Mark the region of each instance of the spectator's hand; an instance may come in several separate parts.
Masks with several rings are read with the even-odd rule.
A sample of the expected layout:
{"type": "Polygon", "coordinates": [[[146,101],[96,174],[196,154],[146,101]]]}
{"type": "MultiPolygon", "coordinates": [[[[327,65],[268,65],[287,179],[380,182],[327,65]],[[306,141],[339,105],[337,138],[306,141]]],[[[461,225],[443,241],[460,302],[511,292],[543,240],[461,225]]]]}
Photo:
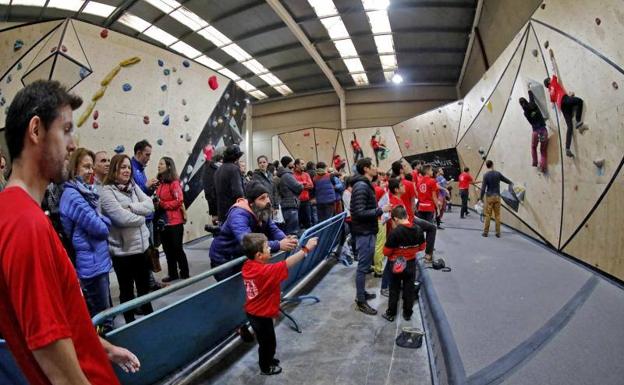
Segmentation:
{"type": "Polygon", "coordinates": [[[298,242],[297,238],[285,237],[279,242],[281,251],[291,251],[297,246],[298,242]]]}
{"type": "Polygon", "coordinates": [[[149,189],[153,188],[158,186],[160,182],[155,178],[154,178],[148,181],[147,180],[146,187],[149,189]]]}
{"type": "Polygon", "coordinates": [[[110,361],[116,363],[124,372],[129,373],[137,373],[140,369],[140,361],[133,353],[126,349],[118,346],[112,346],[108,351],[108,357],[110,361]]]}
{"type": "Polygon", "coordinates": [[[308,250],[312,251],[317,246],[318,242],[318,237],[313,237],[315,238],[310,238],[307,242],[305,246],[308,250]]]}
{"type": "Polygon", "coordinates": [[[391,211],[392,207],[390,204],[387,204],[382,207],[382,211],[385,213],[387,213],[391,211]]]}

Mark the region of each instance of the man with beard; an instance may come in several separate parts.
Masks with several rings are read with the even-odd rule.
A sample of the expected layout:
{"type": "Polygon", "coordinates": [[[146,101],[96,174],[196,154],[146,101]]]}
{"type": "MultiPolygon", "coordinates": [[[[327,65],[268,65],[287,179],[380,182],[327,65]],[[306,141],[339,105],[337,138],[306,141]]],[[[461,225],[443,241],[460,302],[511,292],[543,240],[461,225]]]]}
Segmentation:
{"type": "MultiPolygon", "coordinates": [[[[270,199],[270,192],[262,184],[256,183],[250,186],[244,198],[239,198],[227,213],[227,217],[221,228],[219,235],[212,242],[209,253],[211,261],[211,267],[215,268],[245,254],[241,243],[244,236],[249,233],[262,233],[266,235],[269,241],[269,246],[272,253],[279,251],[291,251],[297,246],[297,239],[293,237],[287,237],[272,220],[272,207],[270,199]]],[[[218,282],[240,271],[243,265],[239,265],[218,273],[214,277],[218,282]]]]}
{"type": "Polygon", "coordinates": [[[12,161],[12,175],[6,188],[0,195],[0,212],[13,214],[0,216],[0,332],[7,340],[14,358],[30,384],[90,384],[99,385],[120,384],[109,361],[117,363],[124,371],[136,372],[140,365],[136,356],[127,350],[113,345],[97,336],[84,300],[76,273],[51,224],[39,206],[48,183],[60,184],[67,179],[68,155],[76,148],[73,137],[72,111],[80,107],[82,99],[70,93],[56,81],[39,80],[30,84],[17,93],[9,108],[6,120],[6,139],[12,161]]]}

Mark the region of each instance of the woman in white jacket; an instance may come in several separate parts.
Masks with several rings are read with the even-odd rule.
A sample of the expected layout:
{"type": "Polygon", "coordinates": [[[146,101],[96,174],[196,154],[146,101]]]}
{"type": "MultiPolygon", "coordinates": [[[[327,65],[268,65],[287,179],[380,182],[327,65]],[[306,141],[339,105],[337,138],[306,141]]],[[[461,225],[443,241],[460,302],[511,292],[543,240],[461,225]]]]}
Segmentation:
{"type": "MultiPolygon", "coordinates": [[[[117,154],[111,160],[110,167],[101,192],[100,202],[102,214],[109,218],[112,224],[108,240],[110,253],[119,284],[121,303],[134,299],[134,285],[136,285],[137,295],[141,296],[149,293],[149,258],[146,252],[149,246],[149,231],[146,225],[146,217],[154,212],[154,207],[152,201],[132,180],[132,169],[130,159],[126,154],[117,154]]],[[[124,312],[125,323],[134,322],[134,311],[124,312]]],[[[149,303],[141,307],[144,315],[153,312],[152,305],[149,303]]]]}

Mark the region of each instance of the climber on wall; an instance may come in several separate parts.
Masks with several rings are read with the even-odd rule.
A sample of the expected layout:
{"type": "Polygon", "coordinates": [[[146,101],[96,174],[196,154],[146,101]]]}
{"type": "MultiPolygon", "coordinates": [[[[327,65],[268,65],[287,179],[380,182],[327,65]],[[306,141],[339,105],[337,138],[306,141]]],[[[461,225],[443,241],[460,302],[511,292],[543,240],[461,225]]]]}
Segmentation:
{"type": "Polygon", "coordinates": [[[522,97],[518,100],[524,112],[524,115],[532,127],[532,140],[531,144],[532,166],[538,167],[537,150],[538,142],[540,145],[540,157],[539,168],[545,174],[547,170],[547,154],[548,134],[544,118],[540,110],[535,101],[535,97],[532,91],[528,90],[529,101],[522,97]]]}
{"type": "Polygon", "coordinates": [[[384,144],[383,144],[379,129],[375,134],[371,136],[370,144],[373,150],[375,155],[376,165],[378,168],[379,164],[379,160],[382,159],[382,160],[386,158],[386,152],[388,151],[384,144]]]}
{"type": "Polygon", "coordinates": [[[556,103],[564,117],[567,126],[566,139],[566,154],[569,158],[574,156],[570,149],[572,138],[573,128],[578,129],[581,134],[587,129],[582,120],[583,108],[583,100],[577,97],[571,92],[568,93],[559,81],[557,66],[552,49],[551,48],[550,53],[553,69],[553,73],[552,78],[545,78],[544,83],[550,94],[550,99],[552,103],[556,103]],[[573,115],[577,123],[573,125],[573,115]]]}
{"type": "Polygon", "coordinates": [[[354,158],[354,166],[355,164],[360,159],[364,157],[364,155],[361,146],[358,141],[355,132],[353,132],[353,140],[351,140],[351,145],[353,150],[354,158]]]}

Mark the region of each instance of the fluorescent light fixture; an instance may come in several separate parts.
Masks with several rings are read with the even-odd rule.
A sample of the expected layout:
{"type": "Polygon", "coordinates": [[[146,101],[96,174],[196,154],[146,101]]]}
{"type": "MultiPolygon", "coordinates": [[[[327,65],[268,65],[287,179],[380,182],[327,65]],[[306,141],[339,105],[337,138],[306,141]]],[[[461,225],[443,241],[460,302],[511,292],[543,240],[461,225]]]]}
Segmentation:
{"type": "Polygon", "coordinates": [[[393,78],[395,72],[393,71],[384,71],[384,75],[386,82],[390,82],[392,80],[392,76],[393,78]]]}
{"type": "Polygon", "coordinates": [[[288,86],[284,85],[280,85],[273,87],[273,88],[281,94],[285,96],[293,93],[293,92],[288,86]]]}
{"type": "Polygon", "coordinates": [[[84,0],[49,0],[47,7],[50,8],[60,9],[72,11],[77,11],[81,8],[84,3],[84,0]]]}
{"type": "Polygon", "coordinates": [[[359,58],[350,58],[348,59],[344,59],[343,61],[349,72],[349,73],[364,72],[364,69],[361,62],[359,58]]]}
{"type": "Polygon", "coordinates": [[[167,14],[171,12],[175,9],[181,6],[181,4],[176,1],[170,0],[143,0],[167,14]]]}
{"type": "Polygon", "coordinates": [[[217,70],[218,72],[234,81],[240,80],[240,76],[239,76],[230,70],[226,68],[222,68],[222,69],[217,70]]]}
{"type": "Polygon", "coordinates": [[[174,11],[169,14],[170,16],[189,28],[194,31],[196,31],[208,26],[208,22],[203,19],[193,12],[184,7],[181,7],[174,11]]]}
{"type": "Polygon", "coordinates": [[[269,71],[256,60],[252,59],[241,63],[256,75],[269,72],[269,71]]]}
{"type": "Polygon", "coordinates": [[[212,59],[204,55],[203,55],[193,59],[199,63],[204,65],[214,70],[218,70],[224,67],[219,63],[212,59]]]}
{"type": "Polygon", "coordinates": [[[179,41],[170,46],[170,48],[190,58],[194,58],[200,56],[201,52],[188,44],[182,41],[179,41]]]}
{"type": "Polygon", "coordinates": [[[257,90],[249,92],[249,94],[259,100],[267,98],[267,95],[261,91],[257,90]]]}
{"type": "Polygon", "coordinates": [[[139,32],[142,32],[149,28],[151,24],[143,19],[125,11],[117,21],[122,24],[127,26],[139,32]]]}
{"type": "Polygon", "coordinates": [[[397,62],[396,57],[393,53],[389,55],[381,55],[379,56],[383,71],[384,70],[392,70],[396,68],[397,66],[397,62]]]}
{"type": "Polygon", "coordinates": [[[390,4],[390,0],[362,0],[363,6],[366,11],[373,10],[386,10],[390,4]]]}
{"type": "Polygon", "coordinates": [[[368,19],[372,30],[373,34],[390,33],[392,32],[388,15],[387,11],[383,10],[379,11],[375,11],[367,12],[368,19]]]}
{"type": "Polygon", "coordinates": [[[352,78],[354,81],[356,85],[368,85],[369,83],[367,76],[365,73],[359,73],[357,74],[351,74],[352,78]]]}
{"type": "Polygon", "coordinates": [[[199,34],[203,37],[211,42],[218,47],[224,46],[232,43],[230,39],[228,38],[215,28],[211,26],[209,26],[197,32],[199,34]]]}
{"type": "Polygon", "coordinates": [[[403,82],[403,78],[400,74],[396,73],[392,76],[392,82],[395,84],[399,84],[403,82]]]}
{"type": "Polygon", "coordinates": [[[332,0],[308,0],[308,2],[314,10],[316,14],[319,18],[339,14],[332,0]]]}
{"type": "Polygon", "coordinates": [[[334,40],[345,38],[349,38],[349,34],[340,16],[331,17],[320,19],[321,23],[324,25],[331,39],[334,40]]]}
{"type": "Polygon", "coordinates": [[[268,74],[260,75],[258,76],[268,84],[272,86],[275,86],[283,83],[281,80],[271,73],[266,73],[268,74]]]}
{"type": "Polygon", "coordinates": [[[147,29],[142,33],[145,35],[167,46],[171,45],[178,40],[178,39],[170,34],[159,28],[153,25],[147,29]]]}
{"type": "Polygon", "coordinates": [[[392,35],[382,35],[378,36],[374,36],[374,40],[379,54],[392,53],[394,53],[394,48],[392,35]]]}
{"type": "Polygon", "coordinates": [[[45,5],[46,1],[47,0],[13,0],[11,4],[14,5],[32,6],[36,6],[41,7],[45,5]]]}
{"type": "Polygon", "coordinates": [[[344,40],[340,40],[334,41],[335,46],[339,53],[341,57],[345,58],[348,57],[355,57],[359,56],[355,48],[351,39],[342,39],[344,40]]]}
{"type": "Polygon", "coordinates": [[[244,80],[239,80],[235,82],[239,87],[248,92],[256,90],[256,88],[248,82],[244,80]]]}
{"type": "Polygon", "coordinates": [[[245,51],[239,46],[235,43],[233,43],[221,48],[222,50],[231,56],[236,60],[240,62],[251,59],[252,57],[245,51]]]}
{"type": "Polygon", "coordinates": [[[82,12],[83,13],[94,15],[106,18],[117,8],[100,2],[89,1],[86,5],[82,12]]]}

